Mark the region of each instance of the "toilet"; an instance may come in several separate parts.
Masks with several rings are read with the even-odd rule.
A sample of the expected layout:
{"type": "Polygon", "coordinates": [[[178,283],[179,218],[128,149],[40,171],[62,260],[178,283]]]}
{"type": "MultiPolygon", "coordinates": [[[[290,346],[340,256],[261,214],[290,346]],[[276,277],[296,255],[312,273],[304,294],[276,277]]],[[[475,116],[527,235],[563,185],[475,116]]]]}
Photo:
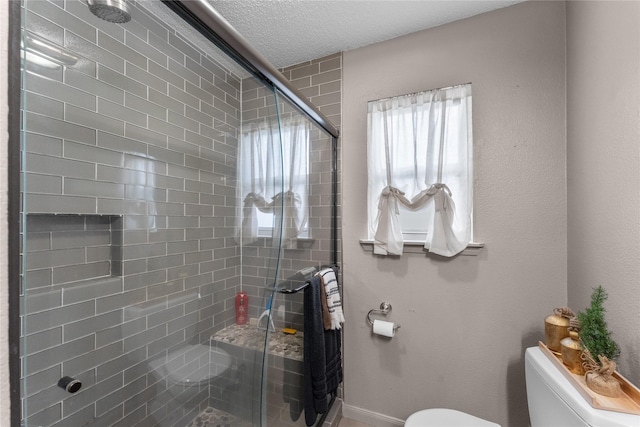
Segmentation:
{"type": "MultiPolygon", "coordinates": [[[[564,376],[542,351],[539,347],[531,347],[525,351],[525,372],[527,397],[531,427],[547,427],[551,426],[592,427],[612,426],[621,427],[640,427],[640,415],[596,409],[592,407],[578,391],[564,376]]],[[[429,426],[448,427],[499,427],[499,425],[456,410],[439,408],[422,410],[411,415],[405,422],[405,427],[425,427],[429,426]]]]}
{"type": "Polygon", "coordinates": [[[409,416],[404,425],[406,427],[427,427],[431,426],[436,427],[500,427],[498,424],[479,418],[457,410],[441,408],[434,408],[419,411],[409,416]]]}
{"type": "Polygon", "coordinates": [[[525,351],[525,372],[527,396],[531,427],[565,426],[580,427],[616,426],[621,427],[640,427],[640,415],[603,410],[593,408],[548,358],[539,347],[531,347],[525,351]]]}

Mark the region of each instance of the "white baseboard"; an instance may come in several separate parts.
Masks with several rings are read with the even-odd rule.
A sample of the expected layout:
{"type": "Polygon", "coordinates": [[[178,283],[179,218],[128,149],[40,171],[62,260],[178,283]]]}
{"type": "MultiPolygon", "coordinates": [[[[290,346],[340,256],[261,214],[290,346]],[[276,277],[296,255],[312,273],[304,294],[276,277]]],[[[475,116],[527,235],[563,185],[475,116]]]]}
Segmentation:
{"type": "Polygon", "coordinates": [[[344,418],[348,418],[376,427],[400,427],[404,426],[404,420],[399,419],[360,408],[346,404],[343,401],[342,412],[344,418]]]}

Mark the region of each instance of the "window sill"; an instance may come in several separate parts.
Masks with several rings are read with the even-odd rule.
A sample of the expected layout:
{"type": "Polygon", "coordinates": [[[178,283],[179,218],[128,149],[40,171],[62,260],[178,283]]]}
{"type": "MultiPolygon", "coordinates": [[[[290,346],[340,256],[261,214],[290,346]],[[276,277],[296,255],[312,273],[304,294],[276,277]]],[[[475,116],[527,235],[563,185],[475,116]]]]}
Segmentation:
{"type": "MultiPolygon", "coordinates": [[[[404,241],[404,246],[403,253],[421,253],[426,254],[430,252],[424,248],[424,242],[418,241],[404,241]]],[[[467,247],[458,255],[463,256],[478,256],[485,245],[484,243],[474,242],[470,242],[467,247]]],[[[362,239],[359,241],[361,246],[364,250],[369,252],[373,252],[373,246],[374,241],[367,239],[362,239]]]]}

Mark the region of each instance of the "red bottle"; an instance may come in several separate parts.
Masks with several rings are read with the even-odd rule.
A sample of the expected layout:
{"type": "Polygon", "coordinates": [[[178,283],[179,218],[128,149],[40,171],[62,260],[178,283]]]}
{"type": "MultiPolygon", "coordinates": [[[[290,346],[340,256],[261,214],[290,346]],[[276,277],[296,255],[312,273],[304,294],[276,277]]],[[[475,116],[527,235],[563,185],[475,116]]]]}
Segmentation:
{"type": "Polygon", "coordinates": [[[239,325],[243,325],[247,323],[248,317],[248,297],[246,292],[239,292],[236,296],[235,303],[236,323],[239,325]]]}

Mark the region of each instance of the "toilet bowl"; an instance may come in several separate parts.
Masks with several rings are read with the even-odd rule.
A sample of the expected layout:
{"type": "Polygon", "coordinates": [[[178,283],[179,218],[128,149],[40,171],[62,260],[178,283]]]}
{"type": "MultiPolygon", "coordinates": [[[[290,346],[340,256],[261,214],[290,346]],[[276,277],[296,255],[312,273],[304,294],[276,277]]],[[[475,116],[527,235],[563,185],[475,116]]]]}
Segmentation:
{"type": "Polygon", "coordinates": [[[460,411],[450,409],[438,408],[433,408],[419,411],[409,416],[404,425],[406,427],[492,427],[500,427],[498,424],[476,417],[460,411]]]}

